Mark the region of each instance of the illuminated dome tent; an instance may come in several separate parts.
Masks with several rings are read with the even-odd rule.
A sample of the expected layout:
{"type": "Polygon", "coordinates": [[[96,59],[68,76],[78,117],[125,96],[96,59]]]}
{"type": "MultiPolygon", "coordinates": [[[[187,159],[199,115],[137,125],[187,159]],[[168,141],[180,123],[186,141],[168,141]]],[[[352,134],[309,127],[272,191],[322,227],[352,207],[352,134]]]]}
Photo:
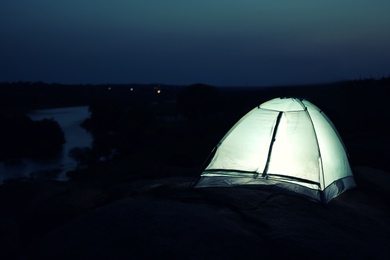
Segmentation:
{"type": "Polygon", "coordinates": [[[236,123],[217,145],[214,156],[202,173],[200,178],[195,187],[209,187],[247,185],[273,185],[278,188],[300,194],[314,200],[326,203],[343,192],[355,186],[355,183],[343,143],[334,126],[326,115],[317,107],[308,101],[295,98],[276,98],[264,103],[250,111],[236,123]]]}

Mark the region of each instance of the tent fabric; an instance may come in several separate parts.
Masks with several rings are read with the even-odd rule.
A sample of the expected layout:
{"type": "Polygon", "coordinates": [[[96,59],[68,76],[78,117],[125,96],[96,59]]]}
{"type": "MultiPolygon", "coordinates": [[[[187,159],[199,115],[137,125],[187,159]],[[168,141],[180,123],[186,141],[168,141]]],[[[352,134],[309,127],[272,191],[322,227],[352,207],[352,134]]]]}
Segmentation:
{"type": "Polygon", "coordinates": [[[260,105],[250,111],[238,121],[222,139],[216,147],[214,156],[201,174],[201,178],[194,187],[213,187],[245,185],[270,185],[299,194],[314,200],[326,203],[346,190],[356,186],[345,149],[339,134],[330,120],[320,109],[308,101],[295,98],[275,98],[260,105]]]}

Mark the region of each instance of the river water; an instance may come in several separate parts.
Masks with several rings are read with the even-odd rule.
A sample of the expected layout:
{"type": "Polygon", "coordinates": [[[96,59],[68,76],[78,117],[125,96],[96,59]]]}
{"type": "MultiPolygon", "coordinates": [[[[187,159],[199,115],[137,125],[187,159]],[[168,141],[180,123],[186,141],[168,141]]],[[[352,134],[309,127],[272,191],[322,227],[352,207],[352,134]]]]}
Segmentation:
{"type": "Polygon", "coordinates": [[[50,118],[58,122],[63,131],[64,131],[66,142],[63,146],[63,150],[56,158],[48,160],[39,160],[23,159],[22,161],[12,164],[0,163],[0,184],[9,179],[28,178],[54,179],[63,181],[67,180],[66,172],[75,168],[77,165],[73,159],[69,157],[69,151],[75,147],[91,147],[93,139],[90,133],[80,126],[80,123],[89,116],[88,106],[80,106],[78,107],[72,107],[49,109],[33,111],[27,115],[34,120],[41,120],[45,118],[50,118]]]}

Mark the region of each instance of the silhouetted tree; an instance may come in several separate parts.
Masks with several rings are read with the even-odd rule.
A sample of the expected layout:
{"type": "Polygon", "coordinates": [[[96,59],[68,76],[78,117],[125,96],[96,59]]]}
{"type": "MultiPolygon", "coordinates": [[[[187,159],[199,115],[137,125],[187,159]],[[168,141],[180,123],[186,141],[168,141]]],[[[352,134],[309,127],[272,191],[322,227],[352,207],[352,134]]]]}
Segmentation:
{"type": "Polygon", "coordinates": [[[87,147],[73,147],[69,152],[69,156],[75,160],[77,164],[77,168],[80,168],[87,167],[91,161],[92,157],[92,152],[91,148],[87,147]]]}
{"type": "Polygon", "coordinates": [[[92,127],[96,131],[114,131],[118,128],[121,123],[120,121],[123,115],[124,109],[121,103],[117,102],[115,99],[103,98],[92,102],[89,106],[89,110],[91,114],[89,119],[85,123],[85,128],[92,127]]]}
{"type": "Polygon", "coordinates": [[[64,134],[57,122],[51,119],[45,119],[38,121],[34,121],[24,115],[15,115],[13,116],[4,116],[0,117],[0,160],[4,160],[29,157],[33,157],[37,158],[42,157],[47,157],[59,152],[62,148],[62,146],[65,142],[64,134]]]}

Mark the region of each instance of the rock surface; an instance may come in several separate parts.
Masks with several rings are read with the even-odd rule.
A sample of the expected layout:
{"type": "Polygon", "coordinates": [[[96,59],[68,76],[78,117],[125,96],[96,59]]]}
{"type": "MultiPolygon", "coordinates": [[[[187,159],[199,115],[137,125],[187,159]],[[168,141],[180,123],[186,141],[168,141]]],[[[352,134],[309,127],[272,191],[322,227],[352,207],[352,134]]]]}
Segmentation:
{"type": "MultiPolygon", "coordinates": [[[[27,202],[21,201],[15,206],[1,204],[4,211],[0,214],[0,240],[8,242],[2,246],[7,250],[9,258],[40,259],[152,259],[156,258],[173,259],[236,259],[325,258],[349,259],[353,258],[388,259],[390,255],[390,228],[389,189],[384,183],[390,184],[390,173],[363,167],[353,169],[359,187],[351,190],[332,200],[325,206],[296,197],[261,189],[236,187],[232,188],[191,188],[191,179],[180,177],[124,183],[106,188],[54,183],[39,184],[29,183],[30,192],[25,191],[23,195],[30,195],[27,202]]],[[[9,190],[9,184],[0,189],[0,202],[4,202],[4,196],[19,189],[27,183],[13,184],[13,189],[9,190]]]]}

